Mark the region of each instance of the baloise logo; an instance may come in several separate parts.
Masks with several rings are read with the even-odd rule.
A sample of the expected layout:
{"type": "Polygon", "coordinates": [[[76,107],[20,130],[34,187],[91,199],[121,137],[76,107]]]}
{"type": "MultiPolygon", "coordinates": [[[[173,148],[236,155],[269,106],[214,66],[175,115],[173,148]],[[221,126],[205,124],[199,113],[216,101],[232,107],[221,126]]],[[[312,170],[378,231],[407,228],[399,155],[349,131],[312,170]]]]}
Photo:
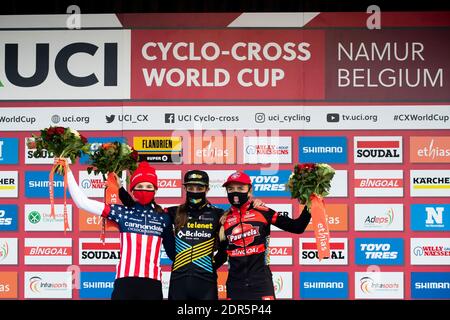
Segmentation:
{"type": "MultiPolygon", "coordinates": [[[[94,72],[84,75],[79,75],[79,72],[73,72],[69,67],[69,60],[76,57],[81,54],[84,55],[96,56],[99,49],[97,45],[85,42],[75,42],[67,45],[61,48],[56,54],[54,61],[50,61],[50,43],[36,43],[34,52],[35,68],[31,76],[24,76],[20,74],[19,70],[21,70],[19,57],[25,54],[19,52],[19,43],[6,43],[4,48],[5,62],[4,72],[7,79],[13,86],[26,88],[39,86],[45,82],[49,75],[50,68],[53,67],[57,77],[66,85],[74,87],[88,87],[100,82],[105,86],[117,86],[118,74],[118,43],[103,43],[103,61],[104,67],[102,80],[94,72]]],[[[29,55],[25,55],[28,59],[32,59],[29,55]]]]}

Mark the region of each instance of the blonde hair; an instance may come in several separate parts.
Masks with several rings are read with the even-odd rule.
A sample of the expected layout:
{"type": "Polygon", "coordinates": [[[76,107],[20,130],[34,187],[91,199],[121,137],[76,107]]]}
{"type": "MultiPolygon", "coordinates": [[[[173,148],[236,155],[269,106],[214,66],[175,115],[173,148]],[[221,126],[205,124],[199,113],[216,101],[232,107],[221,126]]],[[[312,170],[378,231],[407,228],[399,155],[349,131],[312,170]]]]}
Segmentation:
{"type": "Polygon", "coordinates": [[[225,241],[226,237],[225,238],[224,224],[228,215],[231,211],[229,208],[228,210],[226,210],[222,216],[219,221],[220,221],[221,226],[219,232],[219,237],[220,241],[225,241]]]}

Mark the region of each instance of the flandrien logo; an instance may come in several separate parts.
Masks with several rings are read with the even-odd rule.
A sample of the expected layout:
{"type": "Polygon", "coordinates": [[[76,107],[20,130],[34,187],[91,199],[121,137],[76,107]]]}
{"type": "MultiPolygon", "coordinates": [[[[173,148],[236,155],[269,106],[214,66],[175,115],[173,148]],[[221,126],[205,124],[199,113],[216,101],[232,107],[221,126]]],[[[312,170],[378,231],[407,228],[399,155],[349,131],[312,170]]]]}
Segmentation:
{"type": "Polygon", "coordinates": [[[403,163],[402,150],[402,136],[395,137],[379,136],[368,136],[366,137],[354,137],[354,163],[403,163]]]}

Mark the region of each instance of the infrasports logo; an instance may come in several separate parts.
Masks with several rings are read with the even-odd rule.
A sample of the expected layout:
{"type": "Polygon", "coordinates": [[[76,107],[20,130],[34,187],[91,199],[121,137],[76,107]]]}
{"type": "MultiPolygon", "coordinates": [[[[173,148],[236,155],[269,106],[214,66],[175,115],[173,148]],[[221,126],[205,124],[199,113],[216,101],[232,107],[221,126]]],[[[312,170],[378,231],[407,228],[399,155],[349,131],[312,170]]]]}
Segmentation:
{"type": "Polygon", "coordinates": [[[135,150],[139,152],[139,161],[146,161],[152,163],[174,163],[178,164],[182,163],[182,137],[168,137],[162,136],[156,137],[133,137],[133,146],[135,150]]]}
{"type": "Polygon", "coordinates": [[[411,230],[416,231],[450,231],[450,204],[412,204],[410,208],[411,218],[411,230]]]}
{"type": "Polygon", "coordinates": [[[411,256],[411,265],[450,265],[450,238],[411,238],[410,242],[411,256]]]}
{"type": "Polygon", "coordinates": [[[17,229],[17,217],[18,205],[2,204],[0,206],[0,231],[16,231],[17,229]]]}
{"type": "Polygon", "coordinates": [[[300,298],[305,299],[347,299],[349,290],[348,283],[348,273],[344,272],[300,272],[300,298]]]}
{"type": "Polygon", "coordinates": [[[411,170],[410,175],[410,192],[412,197],[450,197],[450,170],[411,170]]]}
{"type": "Polygon", "coordinates": [[[403,231],[403,204],[355,204],[355,231],[403,231]]]}
{"type": "Polygon", "coordinates": [[[269,252],[270,264],[273,265],[292,265],[293,258],[292,247],[292,238],[274,238],[270,238],[269,252]]]}
{"type": "Polygon", "coordinates": [[[348,163],[347,154],[348,154],[347,137],[343,136],[316,136],[312,137],[299,137],[299,161],[302,163],[348,163]]]}
{"type": "Polygon", "coordinates": [[[18,196],[18,171],[0,171],[0,198],[17,198],[18,196]]]}
{"type": "Polygon", "coordinates": [[[330,258],[326,258],[319,262],[318,256],[318,252],[315,238],[300,238],[300,246],[299,265],[348,265],[348,238],[334,238],[330,239],[330,258]]]}
{"type": "Polygon", "coordinates": [[[26,299],[37,298],[41,299],[44,298],[53,298],[72,299],[72,272],[24,272],[24,295],[26,299]]]}
{"type": "Polygon", "coordinates": [[[244,172],[250,176],[252,183],[252,188],[254,197],[290,197],[290,193],[286,187],[287,182],[291,173],[289,170],[281,170],[274,172],[265,171],[261,170],[249,170],[244,172]]]}
{"type": "Polygon", "coordinates": [[[404,261],[403,239],[399,238],[355,238],[355,263],[362,265],[402,265],[404,261]]]}
{"type": "Polygon", "coordinates": [[[181,171],[177,170],[155,170],[158,177],[158,191],[157,193],[158,197],[181,197],[181,186],[182,184],[181,171]]]}
{"type": "Polygon", "coordinates": [[[403,299],[404,295],[404,276],[402,272],[355,272],[355,299],[403,299]]]}
{"type": "Polygon", "coordinates": [[[450,272],[411,272],[411,297],[414,299],[450,299],[450,272]]]}
{"type": "Polygon", "coordinates": [[[403,197],[403,170],[355,170],[355,176],[354,180],[355,186],[355,197],[403,197]]]}
{"type": "Polygon", "coordinates": [[[18,164],[18,138],[0,138],[0,164],[18,164]]]}
{"type": "Polygon", "coordinates": [[[357,137],[354,137],[354,163],[403,163],[402,140],[402,136],[375,136],[357,137]]]}
{"type": "Polygon", "coordinates": [[[254,164],[261,163],[292,163],[292,144],[291,137],[274,137],[272,136],[268,137],[258,136],[256,137],[244,137],[243,144],[244,163],[254,164]]]}
{"type": "Polygon", "coordinates": [[[97,238],[79,238],[79,265],[117,265],[120,259],[120,239],[116,238],[106,238],[104,244],[97,238]]]}
{"type": "Polygon", "coordinates": [[[410,163],[450,163],[450,137],[446,136],[435,136],[429,137],[415,136],[410,138],[410,163]]]}

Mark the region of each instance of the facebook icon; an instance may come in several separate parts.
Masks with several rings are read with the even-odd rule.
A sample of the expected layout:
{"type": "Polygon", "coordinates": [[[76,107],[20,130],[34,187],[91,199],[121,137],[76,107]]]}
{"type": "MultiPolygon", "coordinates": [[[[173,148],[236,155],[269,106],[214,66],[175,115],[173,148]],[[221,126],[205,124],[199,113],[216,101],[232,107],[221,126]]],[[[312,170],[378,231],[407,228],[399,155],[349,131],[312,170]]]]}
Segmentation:
{"type": "Polygon", "coordinates": [[[175,121],[175,114],[173,113],[166,113],[165,116],[165,123],[174,123],[175,121]]]}

